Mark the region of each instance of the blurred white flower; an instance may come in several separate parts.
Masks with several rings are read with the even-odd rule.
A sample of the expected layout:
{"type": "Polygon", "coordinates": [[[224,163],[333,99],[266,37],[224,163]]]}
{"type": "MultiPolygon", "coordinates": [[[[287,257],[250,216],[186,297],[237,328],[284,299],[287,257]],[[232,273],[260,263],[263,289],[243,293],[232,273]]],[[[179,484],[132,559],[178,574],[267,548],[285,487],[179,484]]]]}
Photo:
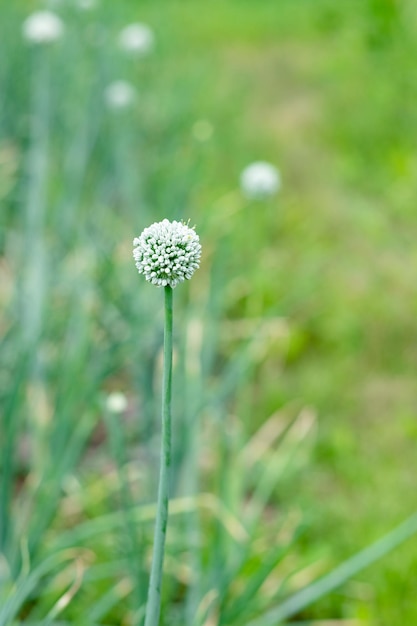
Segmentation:
{"type": "Polygon", "coordinates": [[[78,8],[82,10],[91,10],[97,7],[98,3],[98,0],[77,0],[76,5],[77,3],[78,8]]]}
{"type": "Polygon", "coordinates": [[[105,91],[105,101],[109,108],[116,110],[121,110],[130,106],[134,101],[136,94],[134,87],[129,83],[122,80],[118,80],[108,85],[105,91]]]}
{"type": "Polygon", "coordinates": [[[153,49],[154,43],[154,34],[150,27],[142,23],[134,23],[127,26],[120,32],[119,39],[119,46],[125,51],[131,54],[139,56],[143,56],[149,53],[153,49]]]}
{"type": "Polygon", "coordinates": [[[22,26],[23,36],[30,42],[41,44],[55,41],[62,37],[64,30],[64,26],[62,21],[55,13],[48,11],[40,11],[32,14],[24,21],[22,26]]]}
{"type": "Polygon", "coordinates": [[[127,398],[123,393],[119,392],[112,392],[107,396],[106,403],[106,408],[109,412],[117,414],[125,412],[127,408],[128,404],[127,398]]]}
{"type": "Polygon", "coordinates": [[[201,255],[201,246],[199,242],[199,238],[194,229],[181,222],[165,219],[161,222],[154,223],[143,231],[139,237],[134,239],[133,244],[134,248],[133,255],[138,272],[144,275],[146,280],[159,287],[164,286],[169,286],[173,288],[178,284],[186,279],[190,279],[193,274],[198,267],[201,255]]]}
{"type": "Polygon", "coordinates": [[[243,171],[240,178],[241,189],[246,196],[251,199],[261,199],[275,194],[281,188],[281,177],[279,171],[272,165],[266,162],[255,162],[246,167],[243,171]]]}

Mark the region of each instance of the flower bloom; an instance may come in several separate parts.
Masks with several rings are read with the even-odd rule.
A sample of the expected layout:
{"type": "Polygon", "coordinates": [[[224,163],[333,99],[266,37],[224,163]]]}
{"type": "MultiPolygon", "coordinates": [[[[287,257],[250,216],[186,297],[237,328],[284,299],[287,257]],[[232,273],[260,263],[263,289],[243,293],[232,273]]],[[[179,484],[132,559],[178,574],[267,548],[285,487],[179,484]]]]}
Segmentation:
{"type": "Polygon", "coordinates": [[[32,14],[24,21],[22,27],[23,35],[27,41],[38,44],[46,43],[50,43],[57,40],[62,37],[64,30],[64,26],[62,21],[55,13],[48,11],[40,11],[32,14]]]}
{"type": "Polygon", "coordinates": [[[179,283],[190,278],[199,265],[201,254],[201,247],[198,236],[193,228],[181,222],[164,219],[162,222],[154,223],[143,231],[139,237],[134,239],[133,244],[134,248],[133,255],[138,272],[144,275],[146,280],[154,285],[175,287],[179,283]]]}
{"type": "Polygon", "coordinates": [[[272,165],[266,162],[254,162],[243,170],[240,179],[241,189],[246,196],[251,199],[261,199],[275,194],[281,188],[281,179],[279,171],[272,165]]]}
{"type": "Polygon", "coordinates": [[[106,401],[106,407],[109,412],[117,414],[123,413],[126,411],[128,404],[125,394],[118,392],[112,392],[107,396],[106,401]]]}
{"type": "Polygon", "coordinates": [[[127,52],[139,56],[146,55],[151,51],[154,45],[154,34],[150,27],[145,24],[139,23],[134,23],[124,28],[120,33],[119,38],[119,44],[122,49],[127,52]]]}
{"type": "Polygon", "coordinates": [[[77,5],[80,10],[86,10],[84,11],[92,10],[97,7],[98,1],[99,0],[77,0],[77,5]]]}
{"type": "Polygon", "coordinates": [[[122,80],[118,80],[108,85],[104,94],[106,102],[110,109],[120,110],[129,107],[134,101],[136,93],[134,87],[129,83],[122,80]]]}

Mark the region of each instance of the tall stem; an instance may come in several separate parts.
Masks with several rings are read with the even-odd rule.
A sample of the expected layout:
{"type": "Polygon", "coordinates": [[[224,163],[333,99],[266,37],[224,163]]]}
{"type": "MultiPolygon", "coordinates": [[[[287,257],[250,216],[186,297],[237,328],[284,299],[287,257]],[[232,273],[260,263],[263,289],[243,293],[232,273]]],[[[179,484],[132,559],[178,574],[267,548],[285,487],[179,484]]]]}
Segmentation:
{"type": "Polygon", "coordinates": [[[166,531],[168,519],[169,485],[169,477],[171,461],[171,412],[172,378],[172,341],[173,319],[173,289],[166,285],[165,292],[164,356],[162,403],[162,427],[160,469],[156,521],[155,526],[154,545],[145,622],[145,626],[158,626],[160,614],[162,577],[166,531]]]}

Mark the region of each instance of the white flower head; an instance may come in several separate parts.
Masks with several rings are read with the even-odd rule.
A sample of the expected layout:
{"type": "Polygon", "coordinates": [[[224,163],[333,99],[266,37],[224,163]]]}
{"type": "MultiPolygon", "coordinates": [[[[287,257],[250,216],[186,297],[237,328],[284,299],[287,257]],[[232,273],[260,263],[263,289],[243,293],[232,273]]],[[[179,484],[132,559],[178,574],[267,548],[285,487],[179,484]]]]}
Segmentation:
{"type": "Polygon", "coordinates": [[[98,3],[98,0],[77,0],[76,5],[77,3],[77,7],[81,10],[87,11],[92,10],[97,7],[98,3]]]}
{"type": "Polygon", "coordinates": [[[110,109],[121,110],[130,106],[134,101],[136,94],[134,87],[129,83],[122,80],[118,80],[108,85],[104,94],[106,103],[110,109]]]}
{"type": "Polygon", "coordinates": [[[64,26],[62,21],[55,13],[48,11],[40,11],[32,14],[23,22],[22,29],[23,35],[27,41],[38,44],[49,43],[56,41],[62,37],[64,30],[64,26]]]}
{"type": "Polygon", "coordinates": [[[133,241],[133,255],[138,272],[144,275],[146,280],[159,287],[164,286],[174,287],[185,280],[190,279],[194,272],[198,268],[201,255],[201,247],[199,238],[194,229],[182,222],[174,221],[170,222],[167,218],[162,221],[153,224],[142,232],[140,236],[133,241]]]}
{"type": "Polygon", "coordinates": [[[246,197],[253,199],[262,199],[273,195],[278,192],[281,186],[281,177],[279,171],[272,165],[266,162],[259,161],[251,164],[244,169],[240,178],[240,182],[242,190],[246,197]]]}
{"type": "Polygon", "coordinates": [[[127,26],[120,32],[119,39],[119,45],[122,50],[133,55],[139,56],[143,56],[151,52],[154,46],[154,34],[151,28],[145,24],[141,23],[134,23],[127,26]]]}
{"type": "Polygon", "coordinates": [[[107,396],[106,401],[106,407],[108,411],[112,413],[119,414],[125,412],[127,408],[128,404],[125,394],[118,392],[112,392],[107,396]]]}

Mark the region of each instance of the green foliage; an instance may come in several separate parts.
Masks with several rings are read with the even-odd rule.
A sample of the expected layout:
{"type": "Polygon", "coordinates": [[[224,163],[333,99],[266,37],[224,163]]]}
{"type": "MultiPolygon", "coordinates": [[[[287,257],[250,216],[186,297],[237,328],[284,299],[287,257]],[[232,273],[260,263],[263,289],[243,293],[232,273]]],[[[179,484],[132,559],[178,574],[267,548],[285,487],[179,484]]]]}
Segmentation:
{"type": "Polygon", "coordinates": [[[1,3],[0,36],[6,52],[0,59],[0,343],[0,626],[47,624],[137,625],[143,622],[155,511],[162,332],[162,293],[138,278],[131,256],[131,239],[153,220],[185,218],[196,224],[203,246],[203,265],[189,285],[176,289],[174,400],[174,469],[163,598],[163,624],[174,626],[271,626],[279,620],[364,619],[382,626],[416,623],[412,576],[417,556],[412,542],[392,553],[377,566],[359,572],[414,532],[414,517],[375,544],[371,543],[410,515],[416,507],[414,479],[416,386],[415,203],[417,177],[414,141],[416,129],[414,62],[417,39],[414,2],[387,0],[231,0],[104,3],[92,12],[79,12],[69,0],[58,9],[66,24],[65,38],[49,46],[34,48],[22,42],[21,24],[34,3],[1,3]],[[282,170],[283,193],[264,202],[247,202],[237,189],[240,169],[258,158],[275,163],[282,170]],[[148,21],[157,34],[154,53],[140,60],[123,56],[116,43],[119,29],[133,20],[148,21]],[[106,107],[104,93],[112,80],[129,80],[138,91],[133,107],[117,112],[106,107]],[[128,409],[117,417],[106,409],[106,396],[112,389],[126,392],[128,409]]]}

